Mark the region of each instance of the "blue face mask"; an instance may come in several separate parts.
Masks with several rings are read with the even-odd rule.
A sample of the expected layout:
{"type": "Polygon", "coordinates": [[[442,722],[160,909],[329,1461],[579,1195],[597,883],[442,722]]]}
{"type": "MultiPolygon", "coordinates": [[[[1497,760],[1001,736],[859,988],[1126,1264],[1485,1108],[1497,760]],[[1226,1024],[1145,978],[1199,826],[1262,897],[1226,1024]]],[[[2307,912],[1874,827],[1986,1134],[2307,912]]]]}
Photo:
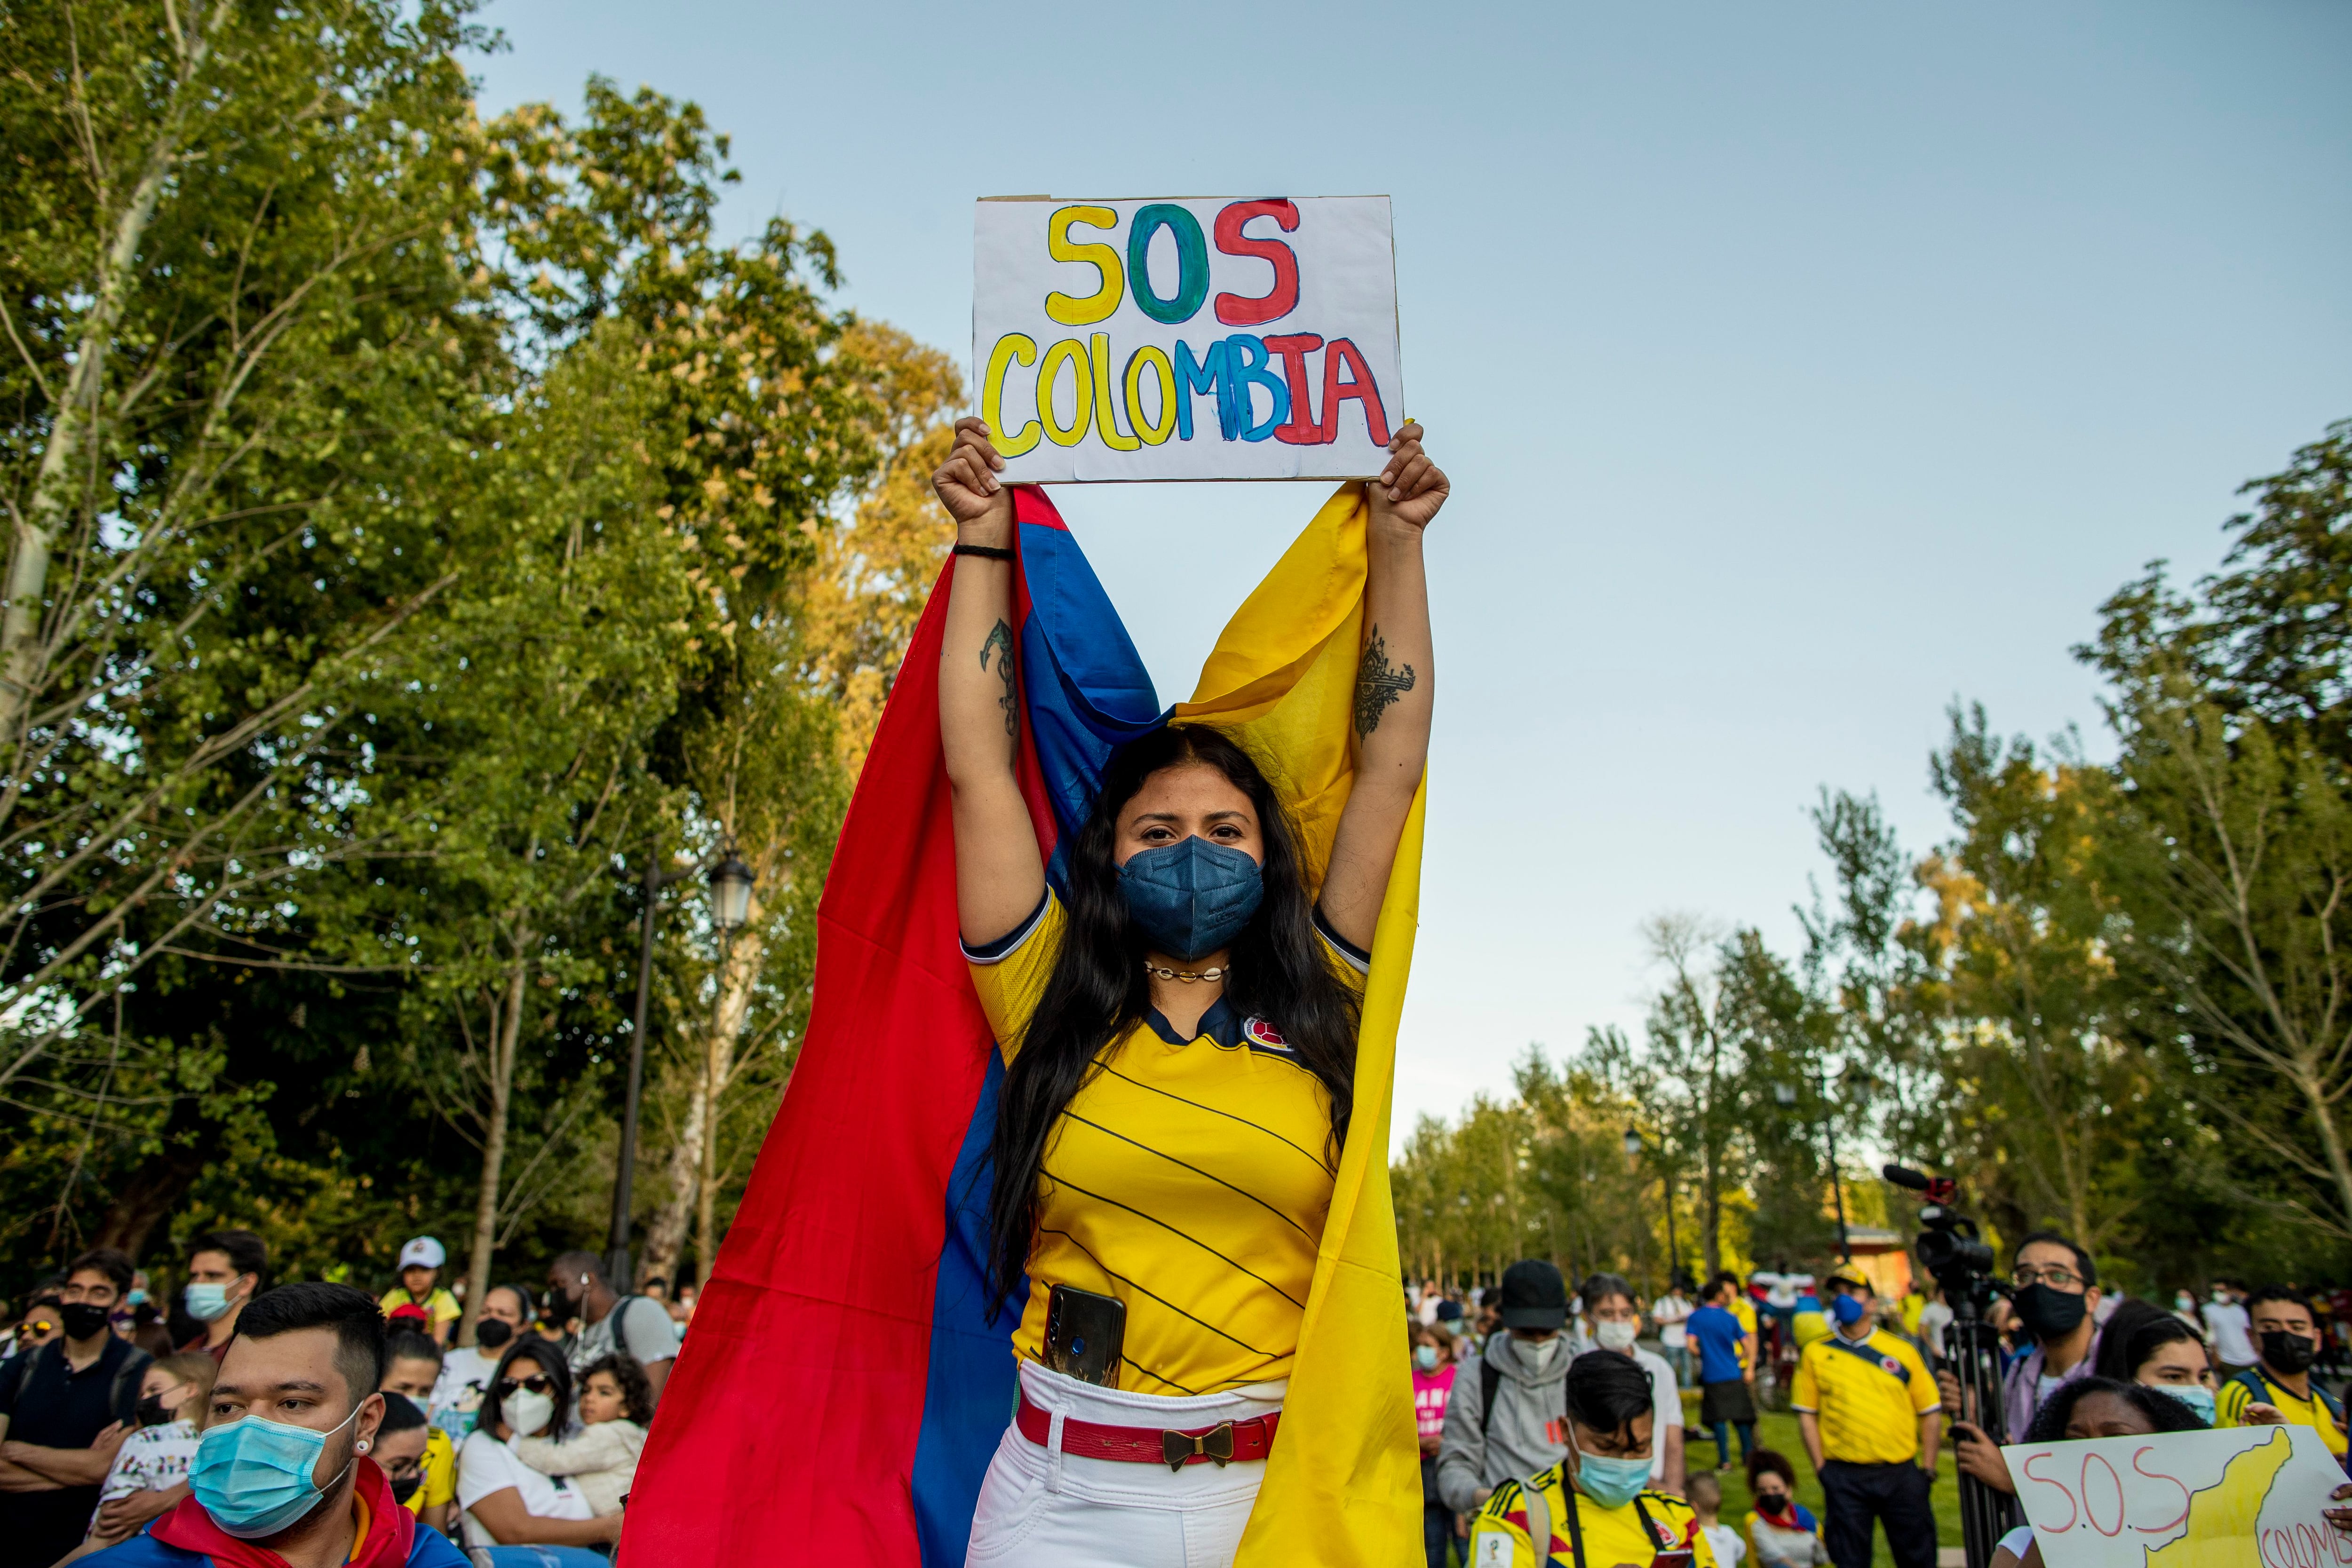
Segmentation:
{"type": "Polygon", "coordinates": [[[1577,1451],[1578,1468],[1575,1486],[1601,1506],[1612,1510],[1629,1505],[1648,1485],[1653,1469],[1648,1458],[1627,1459],[1594,1455],[1579,1448],[1577,1451]]]}
{"type": "Polygon", "coordinates": [[[1246,926],[1261,904],[1263,887],[1260,867],[1247,853],[1196,837],[1134,854],[1118,871],[1118,887],[1136,922],[1153,948],[1188,964],[1227,946],[1246,926]]]}
{"type": "Polygon", "coordinates": [[[2200,1385],[2158,1384],[2152,1386],[2181,1402],[2210,1428],[2217,1422],[2217,1399],[2215,1392],[2200,1385]]]}
{"type": "Polygon", "coordinates": [[[1851,1294],[1840,1294],[1831,1302],[1831,1315],[1841,1327],[1850,1328],[1860,1322],[1865,1314],[1866,1309],[1858,1298],[1851,1294]]]}
{"type": "Polygon", "coordinates": [[[315,1469],[329,1436],[357,1418],[358,1409],[326,1432],[248,1416],[205,1431],[188,1477],[193,1493],[216,1525],[232,1537],[251,1540],[277,1534],[292,1526],[318,1506],[328,1490],[340,1482],[350,1465],[322,1490],[314,1481],[315,1469]]]}
{"type": "Polygon", "coordinates": [[[189,1314],[201,1322],[210,1322],[221,1317],[228,1310],[227,1287],[218,1283],[194,1282],[186,1286],[184,1292],[184,1301],[189,1314]]]}
{"type": "Polygon", "coordinates": [[[1423,1343],[1413,1348],[1413,1361],[1416,1367],[1424,1374],[1433,1374],[1438,1369],[1439,1356],[1435,1347],[1423,1343]]]}

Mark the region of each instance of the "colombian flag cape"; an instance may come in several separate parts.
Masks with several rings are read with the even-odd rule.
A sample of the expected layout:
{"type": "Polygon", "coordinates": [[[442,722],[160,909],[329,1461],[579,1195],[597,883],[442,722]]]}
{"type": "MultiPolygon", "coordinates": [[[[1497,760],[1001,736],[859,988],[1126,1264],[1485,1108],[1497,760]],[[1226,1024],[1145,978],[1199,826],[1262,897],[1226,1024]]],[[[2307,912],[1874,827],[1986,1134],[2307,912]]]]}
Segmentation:
{"type": "MultiPolygon", "coordinates": [[[[848,812],[822,901],[813,1011],[798,1063],[663,1397],[630,1497],[621,1562],[695,1568],[825,1562],[880,1568],[962,1568],[980,1482],[1013,1409],[1017,1377],[1009,1343],[1022,1296],[986,1322],[987,1148],[1004,1070],[959,949],[949,790],[938,735],[938,666],[952,558],[915,633],[848,812]]],[[[1113,747],[1167,722],[1223,727],[1257,758],[1297,817],[1318,883],[1354,774],[1352,713],[1366,573],[1367,505],[1351,484],[1329,499],[1225,629],[1191,700],[1163,714],[1131,643],[1068,531],[1041,490],[1016,488],[1016,604],[1024,716],[1019,775],[1054,877],[1113,747]]],[[[1394,1223],[1386,1165],[1395,1040],[1415,932],[1423,805],[1417,798],[1403,834],[1377,929],[1363,1009],[1352,1114],[1276,1441],[1237,1561],[1245,1568],[1418,1564],[1420,1485],[1394,1223]]]]}

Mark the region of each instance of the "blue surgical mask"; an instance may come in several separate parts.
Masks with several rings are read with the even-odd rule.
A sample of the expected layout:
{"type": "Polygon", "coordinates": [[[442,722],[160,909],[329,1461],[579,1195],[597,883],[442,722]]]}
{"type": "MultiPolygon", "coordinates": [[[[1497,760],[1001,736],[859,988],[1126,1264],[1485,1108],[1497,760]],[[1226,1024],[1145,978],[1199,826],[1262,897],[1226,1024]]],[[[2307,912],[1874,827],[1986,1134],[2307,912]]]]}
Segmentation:
{"type": "Polygon", "coordinates": [[[1260,867],[1247,853],[1193,836],[1176,843],[1138,852],[1118,869],[1118,887],[1137,924],[1153,948],[1189,964],[1227,946],[1245,928],[1262,903],[1263,886],[1260,867]]]}
{"type": "Polygon", "coordinates": [[[1629,1505],[1648,1486],[1653,1469],[1649,1458],[1618,1458],[1594,1455],[1579,1448],[1577,1451],[1578,1467],[1576,1487],[1604,1508],[1614,1509],[1629,1505]]]}
{"type": "Polygon", "coordinates": [[[186,1286],[184,1292],[184,1301],[189,1314],[200,1322],[211,1322],[223,1316],[228,1309],[227,1287],[218,1283],[194,1282],[186,1286]]]}
{"type": "Polygon", "coordinates": [[[2215,1392],[2200,1385],[2158,1384],[2150,1385],[2181,1402],[2210,1428],[2217,1422],[2217,1400],[2215,1392]]]}
{"type": "MultiPolygon", "coordinates": [[[[248,1540],[275,1535],[292,1526],[320,1504],[325,1491],[314,1482],[315,1469],[328,1437],[356,1418],[357,1409],[327,1432],[247,1416],[205,1431],[188,1477],[192,1491],[214,1522],[230,1536],[248,1540]]],[[[339,1484],[350,1465],[328,1485],[339,1484]]]]}
{"type": "Polygon", "coordinates": [[[1433,1374],[1439,1364],[1439,1356],[1435,1346],[1422,1344],[1414,1347],[1412,1354],[1415,1366],[1423,1374],[1433,1374]]]}
{"type": "Polygon", "coordinates": [[[1865,1314],[1866,1309],[1859,1298],[1851,1294],[1840,1294],[1831,1302],[1831,1314],[1841,1327],[1851,1327],[1861,1321],[1865,1314]]]}

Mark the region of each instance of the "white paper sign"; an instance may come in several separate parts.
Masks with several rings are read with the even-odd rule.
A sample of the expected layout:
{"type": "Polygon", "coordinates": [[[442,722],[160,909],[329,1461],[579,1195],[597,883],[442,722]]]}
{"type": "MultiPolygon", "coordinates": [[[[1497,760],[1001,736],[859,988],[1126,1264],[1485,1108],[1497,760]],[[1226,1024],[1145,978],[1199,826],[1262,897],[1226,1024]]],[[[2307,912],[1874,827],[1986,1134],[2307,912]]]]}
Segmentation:
{"type": "Polygon", "coordinates": [[[2352,1545],[2321,1516],[2333,1490],[2347,1479],[2314,1428],[2289,1425],[2005,1447],[2002,1451],[2045,1562],[2054,1568],[2335,1568],[2352,1564],[2352,1545]]]}
{"type": "Polygon", "coordinates": [[[1390,204],[1386,196],[1288,200],[982,200],[975,213],[974,385],[1011,481],[1369,477],[1381,470],[1391,434],[1403,422],[1390,204]]]}

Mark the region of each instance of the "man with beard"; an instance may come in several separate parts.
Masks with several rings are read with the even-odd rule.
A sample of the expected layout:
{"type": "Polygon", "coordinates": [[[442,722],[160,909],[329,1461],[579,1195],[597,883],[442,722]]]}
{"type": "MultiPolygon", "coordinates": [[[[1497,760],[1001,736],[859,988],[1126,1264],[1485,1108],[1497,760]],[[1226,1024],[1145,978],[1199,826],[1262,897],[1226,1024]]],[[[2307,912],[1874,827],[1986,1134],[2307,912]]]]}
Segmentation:
{"type": "Polygon", "coordinates": [[[625,1354],[638,1362],[646,1373],[654,1400],[658,1402],[681,1343],[675,1325],[660,1303],[642,1295],[620,1295],[606,1277],[604,1261],[593,1252],[574,1251],[560,1255],[550,1267],[549,1289],[578,1316],[583,1326],[567,1356],[575,1377],[583,1377],[588,1368],[609,1354],[625,1354]]]}
{"type": "MultiPolygon", "coordinates": [[[[2014,1253],[2011,1302],[2020,1324],[2035,1347],[2011,1364],[2004,1381],[2003,1414],[2007,1442],[2020,1441],[2042,1405],[2069,1383],[2092,1373],[2102,1336],[2097,1310],[2103,1298],[2093,1260],[2080,1246],[2053,1231],[2029,1233],[2014,1253]]],[[[1946,1370],[1937,1378],[1946,1409],[1963,1417],[1954,1423],[1957,1461],[1959,1471],[2003,1493],[2015,1491],[2006,1463],[1980,1427],[1978,1412],[1964,1406],[1957,1376],[1946,1370]]]]}
{"type": "Polygon", "coordinates": [[[303,1281],[255,1296],[241,1311],[210,1399],[208,1420],[190,1475],[191,1495],[141,1535],[87,1560],[114,1568],[467,1568],[467,1559],[442,1534],[420,1528],[371,1455],[386,1406],[377,1389],[384,1364],[385,1322],[374,1301],[348,1286],[303,1281]]]}
{"type": "Polygon", "coordinates": [[[2290,1424],[2314,1427],[2340,1464],[2347,1453],[2344,1405],[2314,1380],[2310,1375],[2320,1348],[2318,1333],[2307,1297],[2294,1288],[2270,1285],[2252,1291],[2246,1303],[2257,1361],[2222,1382],[2217,1397],[2219,1427],[2246,1426],[2250,1407],[2265,1405],[2277,1408],[2290,1424]]]}
{"type": "Polygon", "coordinates": [[[119,1250],[97,1248],[72,1260],[56,1312],[61,1334],[0,1366],[0,1560],[48,1564],[79,1545],[117,1450],[135,1416],[143,1375],[152,1358],[110,1331],[110,1315],[131,1283],[132,1261],[119,1250]]]}

